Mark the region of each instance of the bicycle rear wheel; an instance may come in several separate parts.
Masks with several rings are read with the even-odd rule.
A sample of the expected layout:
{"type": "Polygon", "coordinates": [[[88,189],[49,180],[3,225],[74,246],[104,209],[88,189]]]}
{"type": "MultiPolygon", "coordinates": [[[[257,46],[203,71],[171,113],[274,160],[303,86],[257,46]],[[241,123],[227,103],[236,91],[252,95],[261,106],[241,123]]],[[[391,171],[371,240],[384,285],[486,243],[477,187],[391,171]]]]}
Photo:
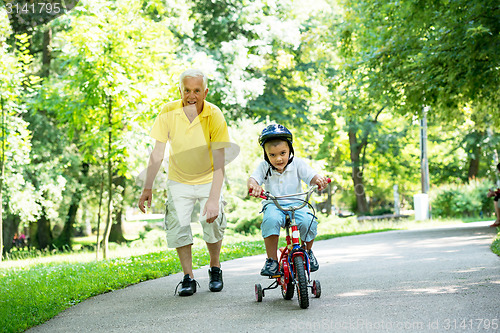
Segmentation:
{"type": "Polygon", "coordinates": [[[301,256],[297,256],[293,259],[294,265],[295,277],[297,280],[297,290],[298,300],[300,307],[304,309],[308,308],[309,304],[308,289],[307,280],[303,258],[301,256]]]}

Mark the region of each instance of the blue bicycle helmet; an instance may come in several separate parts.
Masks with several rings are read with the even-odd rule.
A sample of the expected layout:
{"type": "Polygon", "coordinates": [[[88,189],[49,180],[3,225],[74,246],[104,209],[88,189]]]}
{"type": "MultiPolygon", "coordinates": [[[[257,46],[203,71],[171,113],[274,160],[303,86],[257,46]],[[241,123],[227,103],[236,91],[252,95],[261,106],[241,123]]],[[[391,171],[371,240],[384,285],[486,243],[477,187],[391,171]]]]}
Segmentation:
{"type": "Polygon", "coordinates": [[[287,165],[291,163],[293,159],[294,151],[292,143],[293,143],[293,136],[291,132],[284,126],[279,124],[273,124],[266,127],[262,132],[259,138],[259,144],[263,147],[264,151],[264,159],[270,164],[271,168],[275,169],[270,162],[265,151],[264,147],[265,143],[271,140],[277,139],[281,139],[287,142],[290,150],[290,154],[289,159],[287,165]]]}

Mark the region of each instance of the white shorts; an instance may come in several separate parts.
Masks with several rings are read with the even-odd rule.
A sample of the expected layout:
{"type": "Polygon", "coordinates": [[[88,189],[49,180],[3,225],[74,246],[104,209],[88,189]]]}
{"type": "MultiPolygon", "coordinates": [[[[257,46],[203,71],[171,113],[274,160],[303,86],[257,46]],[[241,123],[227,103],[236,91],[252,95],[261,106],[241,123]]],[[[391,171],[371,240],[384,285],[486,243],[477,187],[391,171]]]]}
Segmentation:
{"type": "Polygon", "coordinates": [[[206,243],[215,243],[223,239],[224,232],[227,225],[227,221],[224,212],[224,202],[221,196],[219,207],[219,215],[213,223],[206,223],[206,217],[201,215],[206,202],[208,199],[212,184],[210,183],[199,185],[190,185],[179,183],[168,179],[167,184],[167,195],[166,210],[164,224],[167,234],[167,244],[169,248],[176,248],[188,245],[193,244],[193,239],[191,227],[191,217],[195,204],[199,199],[200,207],[200,222],[203,228],[203,238],[206,243]]]}

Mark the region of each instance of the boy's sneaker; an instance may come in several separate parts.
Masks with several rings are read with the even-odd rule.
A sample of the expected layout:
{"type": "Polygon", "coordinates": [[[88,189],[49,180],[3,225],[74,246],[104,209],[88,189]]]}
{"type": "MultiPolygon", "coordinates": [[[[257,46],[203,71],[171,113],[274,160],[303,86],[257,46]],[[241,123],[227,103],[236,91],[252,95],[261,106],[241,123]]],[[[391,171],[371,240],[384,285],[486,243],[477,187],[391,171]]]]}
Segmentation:
{"type": "Polygon", "coordinates": [[[266,276],[271,276],[278,275],[279,273],[279,265],[278,261],[267,257],[266,262],[260,273],[261,275],[266,276]]]}
{"type": "Polygon", "coordinates": [[[213,292],[217,292],[222,290],[223,288],[222,272],[220,268],[218,267],[211,267],[208,272],[209,272],[209,280],[210,278],[209,286],[209,290],[213,292]]]}
{"type": "Polygon", "coordinates": [[[312,251],[313,250],[308,250],[307,253],[309,257],[310,267],[310,272],[314,272],[318,270],[319,268],[319,264],[317,260],[312,251]]]}
{"type": "Polygon", "coordinates": [[[193,295],[196,291],[197,286],[196,288],[197,281],[193,279],[190,278],[189,274],[186,274],[183,279],[177,286],[175,291],[174,294],[177,293],[177,288],[178,290],[179,285],[181,285],[181,288],[179,290],[179,296],[189,296],[193,295]]]}

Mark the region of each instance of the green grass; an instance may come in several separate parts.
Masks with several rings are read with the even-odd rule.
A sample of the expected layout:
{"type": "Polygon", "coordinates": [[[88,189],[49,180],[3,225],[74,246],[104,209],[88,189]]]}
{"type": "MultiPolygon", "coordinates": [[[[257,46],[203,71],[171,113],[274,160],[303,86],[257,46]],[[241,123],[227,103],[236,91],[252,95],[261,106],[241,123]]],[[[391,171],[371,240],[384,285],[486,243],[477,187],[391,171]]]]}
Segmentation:
{"type": "MultiPolygon", "coordinates": [[[[0,271],[0,308],[2,309],[0,317],[0,327],[2,332],[21,332],[31,327],[44,322],[53,317],[65,309],[90,297],[144,281],[176,273],[181,269],[175,250],[151,253],[132,257],[82,263],[53,263],[34,265],[27,269],[17,268],[0,271]]],[[[262,242],[254,241],[226,245],[221,254],[221,260],[228,260],[265,252],[262,242]]],[[[193,250],[193,264],[195,268],[209,263],[209,256],[203,248],[193,250]]]]}
{"type": "MultiPolygon", "coordinates": [[[[110,253],[113,259],[96,261],[93,252],[67,253],[49,256],[42,252],[39,257],[22,260],[2,261],[0,272],[0,332],[21,332],[31,327],[45,322],[65,309],[90,297],[144,281],[180,272],[181,268],[175,250],[161,250],[166,248],[163,231],[153,230],[143,239],[139,239],[122,246],[111,244],[110,253]]],[[[355,218],[342,219],[320,216],[317,240],[382,231],[418,228],[461,222],[457,220],[416,222],[411,220],[401,221],[381,221],[358,223],[355,218]]],[[[265,253],[265,249],[260,235],[243,236],[236,234],[228,227],[221,255],[221,261],[265,253]]],[[[197,268],[209,264],[209,257],[199,233],[195,238],[193,250],[193,267],[197,268]]],[[[500,240],[498,237],[491,249],[499,251],[500,240]]],[[[280,246],[284,244],[283,236],[280,246]]],[[[198,227],[194,226],[195,232],[198,227]]]]}
{"type": "Polygon", "coordinates": [[[493,242],[491,246],[491,247],[492,252],[500,256],[500,228],[497,228],[497,229],[499,232],[497,236],[493,242]]]}

